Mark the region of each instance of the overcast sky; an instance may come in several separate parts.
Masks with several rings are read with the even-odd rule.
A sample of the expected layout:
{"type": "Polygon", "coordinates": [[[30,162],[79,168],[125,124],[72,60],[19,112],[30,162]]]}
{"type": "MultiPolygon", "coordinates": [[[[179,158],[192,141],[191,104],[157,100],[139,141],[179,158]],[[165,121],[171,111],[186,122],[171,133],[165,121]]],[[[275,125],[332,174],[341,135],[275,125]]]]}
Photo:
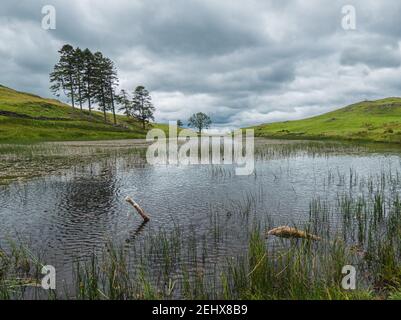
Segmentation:
{"type": "Polygon", "coordinates": [[[37,0],[0,0],[0,84],[45,96],[50,96],[48,75],[58,58],[57,50],[66,43],[95,51],[99,50],[116,62],[122,87],[131,91],[140,83],[150,89],[157,111],[155,120],[161,122],[180,119],[185,122],[192,113],[202,111],[211,116],[217,128],[232,128],[267,122],[297,119],[319,114],[361,100],[401,95],[401,54],[400,50],[401,22],[401,0],[363,0],[359,1],[311,0],[244,1],[236,0],[112,0],[71,0],[67,1],[37,0]],[[41,9],[45,5],[53,5],[56,10],[56,30],[43,30],[41,9]],[[356,8],[356,30],[344,30],[342,7],[349,4],[356,8]]]}

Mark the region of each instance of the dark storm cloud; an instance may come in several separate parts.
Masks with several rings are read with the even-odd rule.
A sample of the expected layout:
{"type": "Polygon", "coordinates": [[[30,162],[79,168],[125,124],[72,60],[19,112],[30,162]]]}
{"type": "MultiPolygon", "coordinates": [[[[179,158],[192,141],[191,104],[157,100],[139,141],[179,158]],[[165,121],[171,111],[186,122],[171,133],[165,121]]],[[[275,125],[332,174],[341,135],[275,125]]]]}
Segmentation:
{"type": "Polygon", "coordinates": [[[327,111],[346,104],[367,98],[371,99],[391,95],[399,95],[401,29],[398,21],[401,14],[401,3],[395,0],[375,1],[323,1],[319,0],[265,1],[165,0],[134,1],[130,0],[109,1],[3,0],[0,9],[0,68],[0,83],[44,95],[50,95],[48,88],[48,74],[57,59],[57,50],[64,42],[101,51],[117,62],[122,87],[131,90],[138,84],[144,84],[152,91],[157,109],[156,120],[163,121],[188,118],[191,113],[201,111],[209,113],[219,127],[242,126],[267,121],[295,119],[327,111]],[[41,27],[41,10],[44,5],[54,5],[57,11],[57,30],[44,31],[41,27]],[[356,7],[357,30],[347,31],[341,29],[342,8],[346,3],[356,7]]]}

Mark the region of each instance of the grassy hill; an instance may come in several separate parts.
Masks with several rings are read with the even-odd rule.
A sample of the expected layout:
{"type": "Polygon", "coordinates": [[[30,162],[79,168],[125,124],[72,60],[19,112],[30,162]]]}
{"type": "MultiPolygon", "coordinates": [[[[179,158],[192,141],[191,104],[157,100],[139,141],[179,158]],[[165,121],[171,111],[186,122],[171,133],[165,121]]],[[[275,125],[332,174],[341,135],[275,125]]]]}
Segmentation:
{"type": "MultiPolygon", "coordinates": [[[[47,99],[34,95],[14,90],[0,85],[0,142],[28,142],[51,141],[84,140],[119,139],[145,138],[146,132],[138,121],[119,115],[117,117],[117,125],[113,125],[113,119],[112,114],[108,114],[108,123],[104,122],[103,113],[96,111],[90,113],[86,110],[81,112],[79,109],[74,109],[70,106],[53,99],[47,99]]],[[[152,126],[166,130],[168,125],[160,125],[156,124],[152,126]]]]}
{"type": "Polygon", "coordinates": [[[401,98],[388,98],[375,101],[366,101],[354,104],[338,110],[304,120],[281,122],[261,125],[254,127],[256,136],[261,137],[270,137],[294,139],[327,139],[356,140],[401,143],[401,98]]]}

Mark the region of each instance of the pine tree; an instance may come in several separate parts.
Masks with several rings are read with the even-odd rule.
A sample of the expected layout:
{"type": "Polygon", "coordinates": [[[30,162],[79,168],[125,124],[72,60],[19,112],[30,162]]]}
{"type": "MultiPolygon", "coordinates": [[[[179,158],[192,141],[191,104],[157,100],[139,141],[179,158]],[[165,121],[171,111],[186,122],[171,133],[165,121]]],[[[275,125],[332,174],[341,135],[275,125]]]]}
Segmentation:
{"type": "Polygon", "coordinates": [[[106,74],[105,69],[106,71],[105,59],[100,51],[94,54],[94,76],[93,80],[94,90],[93,95],[94,93],[94,99],[98,104],[100,110],[103,111],[104,117],[104,121],[107,122],[107,115],[106,113],[109,109],[107,98],[107,91],[106,74]]]}
{"type": "Polygon", "coordinates": [[[83,91],[85,95],[88,102],[88,108],[90,113],[92,109],[92,101],[94,97],[94,77],[95,77],[94,73],[95,65],[94,56],[90,50],[86,48],[83,52],[83,77],[84,87],[83,91]]]}
{"type": "Polygon", "coordinates": [[[77,91],[77,102],[79,103],[81,111],[82,111],[83,103],[85,102],[86,98],[85,94],[84,73],[84,56],[83,52],[80,48],[76,48],[74,52],[74,81],[76,85],[77,91]]]}
{"type": "Polygon", "coordinates": [[[132,112],[132,102],[129,97],[128,92],[127,94],[126,90],[122,89],[120,92],[120,93],[116,98],[118,103],[121,107],[118,110],[123,112],[128,118],[131,116],[132,112]]]}
{"type": "Polygon", "coordinates": [[[78,102],[81,110],[83,109],[83,104],[88,100],[88,107],[90,112],[92,108],[92,103],[97,103],[99,107],[103,112],[105,122],[107,122],[107,111],[112,110],[115,125],[117,123],[115,106],[116,98],[116,91],[118,84],[117,70],[112,60],[103,56],[101,52],[92,53],[89,49],[82,50],[79,48],[74,49],[71,45],[64,45],[60,51],[60,60],[55,66],[53,71],[50,75],[51,89],[58,97],[63,90],[65,95],[71,99],[73,108],[78,102]]]}
{"type": "Polygon", "coordinates": [[[133,105],[133,111],[135,115],[142,123],[143,129],[145,129],[147,123],[149,123],[152,119],[154,122],[154,112],[155,108],[151,101],[151,97],[148,90],[146,90],[144,86],[139,86],[134,90],[133,105]]]}
{"type": "Polygon", "coordinates": [[[105,71],[104,69],[105,78],[106,90],[106,94],[107,100],[109,104],[109,109],[112,111],[113,115],[114,124],[117,124],[116,118],[115,105],[116,89],[118,86],[118,82],[117,71],[113,61],[108,58],[104,58],[104,65],[105,71]]]}
{"type": "Polygon", "coordinates": [[[66,44],[59,50],[60,56],[59,62],[55,66],[53,72],[50,74],[51,90],[56,96],[60,96],[60,92],[63,91],[65,95],[71,99],[72,107],[75,108],[75,93],[76,89],[75,76],[75,58],[74,54],[75,52],[74,48],[70,44],[66,44]]]}

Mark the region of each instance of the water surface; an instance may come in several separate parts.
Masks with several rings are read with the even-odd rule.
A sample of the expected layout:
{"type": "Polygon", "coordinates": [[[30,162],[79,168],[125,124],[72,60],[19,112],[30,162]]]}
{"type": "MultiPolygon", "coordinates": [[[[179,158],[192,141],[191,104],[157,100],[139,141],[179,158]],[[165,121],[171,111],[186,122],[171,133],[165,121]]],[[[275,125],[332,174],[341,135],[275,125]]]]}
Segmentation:
{"type": "MultiPolygon", "coordinates": [[[[328,147],[317,143],[280,141],[258,140],[258,155],[255,166],[255,173],[249,176],[235,176],[233,166],[149,166],[143,161],[138,161],[139,154],[112,153],[84,161],[77,161],[54,172],[22,181],[15,181],[0,187],[0,244],[7,248],[10,240],[24,243],[32,252],[43,252],[42,262],[56,266],[59,281],[68,280],[71,276],[74,262],[86,260],[95,252],[102,252],[108,243],[123,244],[132,259],[137,259],[138,248],[148,245],[151,238],[163,234],[173,233],[178,228],[184,243],[194,242],[196,254],[202,259],[205,269],[225,264],[228,259],[246,251],[248,232],[253,225],[272,226],[297,224],[309,221],[311,200],[316,199],[333,203],[344,193],[363,194],[368,186],[363,181],[379,179],[381,174],[396,175],[400,170],[401,156],[397,148],[379,151],[375,148],[357,148],[340,144],[328,147]],[[151,222],[144,224],[136,213],[123,199],[130,195],[150,214],[151,222]],[[358,184],[354,185],[351,180],[357,178],[358,184]]],[[[127,141],[120,145],[113,143],[93,144],[106,149],[136,149],[144,146],[132,145],[127,141]]],[[[81,148],[87,148],[87,144],[74,143],[61,145],[77,154],[81,148]]],[[[151,261],[157,267],[157,258],[151,261]]]]}

